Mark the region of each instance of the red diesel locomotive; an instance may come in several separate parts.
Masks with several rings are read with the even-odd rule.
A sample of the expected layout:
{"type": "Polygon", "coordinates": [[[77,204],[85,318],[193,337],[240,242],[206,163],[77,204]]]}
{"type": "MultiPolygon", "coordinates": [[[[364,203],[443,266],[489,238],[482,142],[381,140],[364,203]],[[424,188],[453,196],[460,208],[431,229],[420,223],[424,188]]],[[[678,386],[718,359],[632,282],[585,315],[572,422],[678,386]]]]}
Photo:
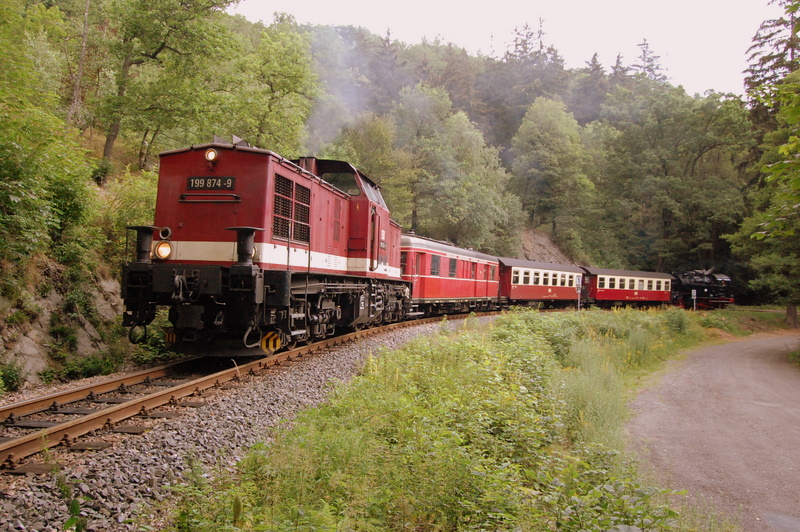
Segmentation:
{"type": "Polygon", "coordinates": [[[415,317],[505,308],[512,305],[557,307],[578,306],[656,306],[669,304],[677,281],[669,274],[591,268],[491,256],[412,234],[401,235],[401,227],[393,221],[377,185],[347,162],[307,157],[292,161],[239,140],[232,145],[216,138],[214,143],[161,153],[155,225],[130,227],[136,231],[136,259],[123,266],[122,290],[126,308],[123,319],[134,342],[143,340],[159,306],[169,308],[168,341],[181,350],[212,351],[208,344],[227,349],[244,346],[253,355],[328,337],[342,330],[351,330],[415,317]]]}
{"type": "Polygon", "coordinates": [[[123,295],[127,306],[122,325],[130,326],[132,341],[142,334],[136,332],[153,320],[157,306],[168,306],[172,342],[200,344],[234,338],[247,347],[261,347],[266,351],[333,335],[338,329],[364,327],[405,318],[410,300],[410,284],[400,277],[400,226],[391,220],[378,186],[348,163],[310,158],[290,161],[270,151],[253,148],[242,141],[234,145],[219,142],[161,153],[158,189],[154,226],[137,226],[137,259],[123,267],[123,295]]]}

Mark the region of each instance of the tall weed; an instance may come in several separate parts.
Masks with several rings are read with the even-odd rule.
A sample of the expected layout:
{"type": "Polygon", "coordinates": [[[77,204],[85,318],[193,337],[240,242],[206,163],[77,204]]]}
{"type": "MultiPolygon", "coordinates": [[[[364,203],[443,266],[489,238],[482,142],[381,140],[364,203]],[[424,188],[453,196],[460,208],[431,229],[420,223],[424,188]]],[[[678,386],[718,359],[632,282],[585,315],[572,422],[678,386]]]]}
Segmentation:
{"type": "Polygon", "coordinates": [[[652,492],[639,486],[614,453],[581,442],[612,440],[612,420],[618,414],[624,395],[617,367],[621,354],[595,354],[592,339],[600,338],[613,345],[618,335],[635,336],[635,328],[621,320],[599,330],[593,315],[513,313],[498,320],[498,325],[487,331],[461,331],[454,337],[423,338],[395,353],[378,353],[366,361],[361,377],[333,391],[330,402],[301,414],[290,426],[275,431],[271,444],[256,447],[240,464],[236,478],[221,477],[198,495],[195,487],[179,506],[174,529],[218,530],[235,526],[243,530],[606,530],[621,526],[668,530],[674,513],[651,502],[652,492]]]}

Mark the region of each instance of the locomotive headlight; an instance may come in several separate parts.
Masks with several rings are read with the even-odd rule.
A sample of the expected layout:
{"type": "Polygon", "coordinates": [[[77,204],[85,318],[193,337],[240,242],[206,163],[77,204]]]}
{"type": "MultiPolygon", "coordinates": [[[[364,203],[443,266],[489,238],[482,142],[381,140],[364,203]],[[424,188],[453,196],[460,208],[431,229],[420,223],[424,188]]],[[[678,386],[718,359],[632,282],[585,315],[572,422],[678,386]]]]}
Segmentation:
{"type": "Polygon", "coordinates": [[[165,260],[169,258],[172,253],[172,246],[170,242],[166,240],[162,240],[157,243],[154,248],[154,258],[161,260],[165,260]]]}
{"type": "Polygon", "coordinates": [[[209,163],[213,163],[217,161],[219,154],[216,149],[210,148],[206,150],[205,154],[205,158],[209,163]]]}

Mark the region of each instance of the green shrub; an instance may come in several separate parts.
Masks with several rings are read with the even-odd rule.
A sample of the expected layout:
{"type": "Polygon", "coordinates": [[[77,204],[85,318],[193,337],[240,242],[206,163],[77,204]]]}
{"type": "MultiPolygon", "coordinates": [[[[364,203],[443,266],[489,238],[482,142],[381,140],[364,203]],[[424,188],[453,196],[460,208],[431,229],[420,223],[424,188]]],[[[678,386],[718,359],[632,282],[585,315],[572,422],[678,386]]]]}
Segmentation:
{"type": "Polygon", "coordinates": [[[0,363],[0,381],[2,381],[2,391],[15,391],[21,388],[25,381],[25,378],[22,366],[15,363],[0,363]]]}

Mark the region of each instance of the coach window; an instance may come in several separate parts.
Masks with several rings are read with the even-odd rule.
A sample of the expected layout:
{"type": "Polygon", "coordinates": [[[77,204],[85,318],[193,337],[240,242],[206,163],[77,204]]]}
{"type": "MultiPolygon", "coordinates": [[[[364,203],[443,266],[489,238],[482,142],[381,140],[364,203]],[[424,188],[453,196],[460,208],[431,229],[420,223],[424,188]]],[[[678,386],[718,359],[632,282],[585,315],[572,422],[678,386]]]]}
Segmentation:
{"type": "Polygon", "coordinates": [[[491,266],[490,271],[490,277],[493,282],[496,278],[496,268],[495,266],[491,266]]]}
{"type": "Polygon", "coordinates": [[[538,271],[534,271],[533,274],[533,285],[539,285],[540,283],[540,272],[538,271]]]}
{"type": "Polygon", "coordinates": [[[631,279],[628,280],[628,289],[631,290],[635,290],[635,280],[631,278],[631,279]]]}
{"type": "Polygon", "coordinates": [[[670,282],[669,280],[665,280],[664,283],[664,289],[665,291],[669,291],[670,289],[670,282]]]}
{"type": "Polygon", "coordinates": [[[640,279],[638,281],[638,290],[644,290],[644,280],[640,279]]]}
{"type": "Polygon", "coordinates": [[[455,257],[450,259],[449,272],[449,277],[454,278],[456,277],[457,267],[458,261],[455,257]]]}
{"type": "Polygon", "coordinates": [[[574,275],[570,274],[568,280],[568,286],[570,287],[574,287],[574,275]]]}
{"type": "Polygon", "coordinates": [[[657,280],[656,283],[656,290],[661,290],[661,280],[657,280]]]}
{"type": "Polygon", "coordinates": [[[543,272],[542,277],[542,285],[547,286],[550,284],[549,281],[549,273],[547,272],[543,272]]]}
{"type": "Polygon", "coordinates": [[[653,290],[653,282],[652,280],[648,280],[647,283],[647,290],[653,290]]]}
{"type": "Polygon", "coordinates": [[[567,274],[563,274],[563,272],[560,276],[560,286],[566,286],[567,274]]]}
{"type": "Polygon", "coordinates": [[[523,279],[522,284],[527,285],[531,284],[530,283],[530,271],[525,270],[523,274],[523,279]]]}
{"type": "Polygon", "coordinates": [[[519,284],[520,274],[519,270],[517,269],[513,269],[512,272],[512,284],[517,285],[519,284]]]}
{"type": "Polygon", "coordinates": [[[401,252],[401,272],[408,274],[408,269],[407,252],[401,252]]]}
{"type": "Polygon", "coordinates": [[[609,289],[615,289],[616,287],[616,278],[612,277],[610,277],[608,281],[608,285],[609,289]]]}
{"type": "Polygon", "coordinates": [[[603,276],[599,276],[598,279],[598,288],[603,289],[605,288],[606,280],[607,279],[603,276]]]}
{"type": "Polygon", "coordinates": [[[430,276],[440,276],[440,265],[441,257],[437,255],[431,255],[431,271],[430,276]]]}

